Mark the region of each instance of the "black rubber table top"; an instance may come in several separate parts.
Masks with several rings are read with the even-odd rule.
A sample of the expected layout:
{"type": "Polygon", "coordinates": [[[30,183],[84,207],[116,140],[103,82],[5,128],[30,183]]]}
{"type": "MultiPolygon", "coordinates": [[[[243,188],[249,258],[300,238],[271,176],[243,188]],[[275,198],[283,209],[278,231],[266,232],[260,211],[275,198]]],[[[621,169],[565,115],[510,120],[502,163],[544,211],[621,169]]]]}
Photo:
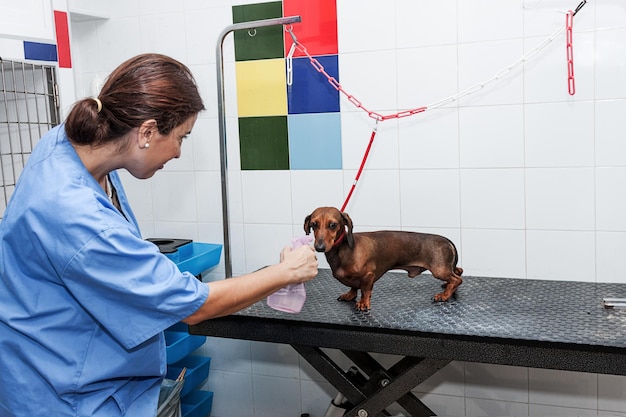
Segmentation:
{"type": "Polygon", "coordinates": [[[318,276],[306,284],[307,299],[301,313],[293,314],[272,310],[263,300],[236,314],[250,317],[275,318],[289,322],[311,323],[363,330],[382,328],[406,332],[433,333],[441,335],[464,335],[481,338],[493,338],[626,348],[626,310],[608,310],[603,307],[602,298],[626,298],[626,284],[597,283],[463,276],[464,282],[457,290],[456,298],[444,303],[432,302],[433,295],[441,290],[442,282],[427,274],[410,279],[404,272],[388,272],[374,285],[370,312],[361,312],[354,310],[354,303],[337,301],[337,297],[348,289],[333,277],[330,270],[320,269],[318,276]]]}

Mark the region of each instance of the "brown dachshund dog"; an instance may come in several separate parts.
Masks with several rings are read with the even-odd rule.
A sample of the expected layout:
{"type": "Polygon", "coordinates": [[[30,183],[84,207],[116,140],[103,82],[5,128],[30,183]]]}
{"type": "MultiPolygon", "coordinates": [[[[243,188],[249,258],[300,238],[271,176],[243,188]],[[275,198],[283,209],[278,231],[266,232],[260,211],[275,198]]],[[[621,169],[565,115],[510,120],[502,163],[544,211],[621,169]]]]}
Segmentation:
{"type": "Polygon", "coordinates": [[[307,235],[313,230],[314,236],[314,247],[317,252],[324,252],[334,277],[351,289],[337,298],[342,301],[352,301],[356,299],[360,288],[361,297],[354,308],[365,312],[370,309],[370,301],[374,283],[387,271],[395,269],[406,270],[411,279],[428,269],[435,278],[445,281],[444,290],[434,296],[434,301],[441,302],[447,301],[462,282],[463,268],[457,267],[458,255],[455,245],[447,238],[437,235],[403,231],[382,231],[353,233],[353,224],[350,216],[333,207],[319,207],[305,218],[304,229],[307,235]]]}

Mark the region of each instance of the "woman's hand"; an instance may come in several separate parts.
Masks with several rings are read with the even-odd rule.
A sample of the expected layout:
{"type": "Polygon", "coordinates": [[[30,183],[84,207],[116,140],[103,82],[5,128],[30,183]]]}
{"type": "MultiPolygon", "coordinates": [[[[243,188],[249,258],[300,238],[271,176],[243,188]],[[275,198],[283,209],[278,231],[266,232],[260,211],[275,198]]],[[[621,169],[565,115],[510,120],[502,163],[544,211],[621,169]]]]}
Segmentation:
{"type": "Polygon", "coordinates": [[[305,282],[314,278],[318,272],[318,261],[312,246],[305,245],[293,250],[289,247],[285,247],[281,252],[280,257],[281,262],[289,271],[293,277],[293,283],[305,282]]]}

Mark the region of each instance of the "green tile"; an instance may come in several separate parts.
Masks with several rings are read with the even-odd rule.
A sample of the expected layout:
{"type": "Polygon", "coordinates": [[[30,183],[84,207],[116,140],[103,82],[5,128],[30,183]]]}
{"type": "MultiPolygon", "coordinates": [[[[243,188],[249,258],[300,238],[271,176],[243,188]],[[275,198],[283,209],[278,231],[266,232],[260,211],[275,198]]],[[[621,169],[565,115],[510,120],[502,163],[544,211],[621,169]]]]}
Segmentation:
{"type": "Polygon", "coordinates": [[[241,170],[289,170],[289,153],[287,120],[287,116],[277,116],[273,117],[257,117],[239,118],[239,132],[241,163],[241,170]]]}
{"type": "MultiPolygon", "coordinates": [[[[282,25],[264,27],[248,30],[239,30],[234,32],[235,60],[239,61],[280,58],[284,57],[284,30],[282,25]]],[[[233,18],[233,23],[237,23],[274,18],[278,18],[282,17],[282,2],[271,2],[267,3],[252,4],[239,6],[233,6],[232,10],[233,18]]]]}

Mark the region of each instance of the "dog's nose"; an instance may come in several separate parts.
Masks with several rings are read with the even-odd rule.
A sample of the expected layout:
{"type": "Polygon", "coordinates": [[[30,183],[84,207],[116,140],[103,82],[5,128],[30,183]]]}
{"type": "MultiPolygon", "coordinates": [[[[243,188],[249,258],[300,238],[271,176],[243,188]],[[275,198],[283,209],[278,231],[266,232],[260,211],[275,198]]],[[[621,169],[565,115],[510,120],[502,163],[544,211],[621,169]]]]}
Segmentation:
{"type": "Polygon", "coordinates": [[[318,252],[325,252],[325,250],[326,248],[323,240],[315,242],[314,247],[314,249],[318,252]]]}

